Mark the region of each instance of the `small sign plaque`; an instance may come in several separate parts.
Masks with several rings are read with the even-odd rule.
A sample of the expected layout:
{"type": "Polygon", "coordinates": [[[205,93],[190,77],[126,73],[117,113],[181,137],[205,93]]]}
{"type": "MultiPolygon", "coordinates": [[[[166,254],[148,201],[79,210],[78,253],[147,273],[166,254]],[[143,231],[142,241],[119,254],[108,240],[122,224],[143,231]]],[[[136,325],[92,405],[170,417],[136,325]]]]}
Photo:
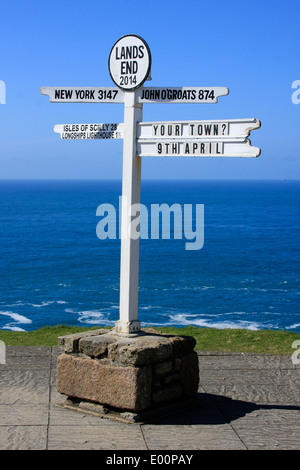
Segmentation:
{"type": "Polygon", "coordinates": [[[137,126],[137,137],[139,141],[146,139],[172,139],[179,140],[183,138],[186,139],[191,139],[234,140],[239,140],[244,141],[249,135],[251,130],[254,130],[259,128],[261,124],[259,120],[251,118],[252,119],[238,119],[214,120],[208,121],[204,120],[198,121],[178,121],[156,122],[140,122],[137,126]]]}
{"type": "Polygon", "coordinates": [[[138,140],[137,147],[137,156],[144,157],[169,157],[167,156],[174,157],[258,157],[260,154],[260,149],[256,147],[251,146],[251,143],[248,139],[244,141],[234,140],[230,141],[226,140],[218,140],[202,139],[198,139],[172,140],[168,139],[138,140]]]}
{"type": "Polygon", "coordinates": [[[46,95],[50,97],[49,101],[59,103],[124,103],[124,92],[114,87],[43,87],[41,89],[41,94],[46,95]]]}
{"type": "Polygon", "coordinates": [[[88,124],[58,124],[54,126],[54,132],[59,133],[62,139],[67,140],[87,140],[110,139],[123,139],[124,133],[123,123],[92,123],[88,124]]]}
{"type": "Polygon", "coordinates": [[[120,88],[125,91],[132,91],[142,86],[142,85],[149,76],[151,67],[151,52],[146,42],[140,37],[136,35],[127,35],[120,38],[114,45],[111,50],[109,58],[109,72],[114,83],[120,88]]]}
{"type": "Polygon", "coordinates": [[[228,95],[229,91],[227,87],[167,87],[163,88],[159,87],[146,87],[137,91],[137,102],[140,103],[203,103],[218,103],[218,97],[228,95]]]}

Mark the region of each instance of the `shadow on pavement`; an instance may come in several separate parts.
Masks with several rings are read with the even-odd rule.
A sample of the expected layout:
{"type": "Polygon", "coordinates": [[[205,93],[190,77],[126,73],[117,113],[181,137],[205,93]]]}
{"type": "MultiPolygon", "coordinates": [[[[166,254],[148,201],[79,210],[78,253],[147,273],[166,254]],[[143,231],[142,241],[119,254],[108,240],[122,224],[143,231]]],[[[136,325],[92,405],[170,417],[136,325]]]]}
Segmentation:
{"type": "Polygon", "coordinates": [[[172,425],[198,425],[196,424],[215,425],[226,424],[243,417],[255,411],[263,410],[287,410],[300,411],[300,406],[295,405],[258,404],[230,398],[226,396],[218,395],[207,393],[198,393],[196,397],[196,405],[188,411],[184,411],[177,414],[175,413],[160,419],[153,420],[153,423],[147,422],[147,424],[172,425]]]}

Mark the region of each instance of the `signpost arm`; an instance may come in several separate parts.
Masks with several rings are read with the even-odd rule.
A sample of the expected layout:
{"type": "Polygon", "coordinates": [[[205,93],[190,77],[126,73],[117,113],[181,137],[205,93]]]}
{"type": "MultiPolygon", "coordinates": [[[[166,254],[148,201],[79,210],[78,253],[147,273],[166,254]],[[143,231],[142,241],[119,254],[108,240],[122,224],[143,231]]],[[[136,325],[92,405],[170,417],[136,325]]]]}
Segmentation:
{"type": "Polygon", "coordinates": [[[132,236],[131,212],[133,205],[140,204],[141,178],[141,158],[136,156],[136,134],[137,122],[142,122],[142,105],[136,103],[136,92],[125,92],[123,158],[122,193],[121,243],[120,289],[120,319],[116,323],[116,332],[121,333],[130,334],[140,331],[140,323],[138,320],[138,288],[139,266],[139,237],[132,236]]]}

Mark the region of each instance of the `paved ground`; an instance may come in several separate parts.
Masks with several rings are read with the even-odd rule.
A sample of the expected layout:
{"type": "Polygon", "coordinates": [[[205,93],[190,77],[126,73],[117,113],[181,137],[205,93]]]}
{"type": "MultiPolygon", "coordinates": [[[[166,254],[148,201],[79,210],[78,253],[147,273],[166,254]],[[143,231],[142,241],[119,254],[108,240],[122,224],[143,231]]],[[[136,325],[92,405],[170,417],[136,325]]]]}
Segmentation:
{"type": "Polygon", "coordinates": [[[289,449],[300,450],[300,365],[294,365],[288,356],[272,356],[233,354],[223,355],[199,352],[200,375],[199,398],[199,406],[195,409],[177,414],[149,424],[127,424],[97,417],[58,407],[56,403],[63,403],[66,398],[57,393],[55,385],[56,358],[60,351],[56,348],[44,347],[6,347],[6,365],[0,365],[0,449],[62,450],[66,449],[113,450],[204,450],[289,449]]]}

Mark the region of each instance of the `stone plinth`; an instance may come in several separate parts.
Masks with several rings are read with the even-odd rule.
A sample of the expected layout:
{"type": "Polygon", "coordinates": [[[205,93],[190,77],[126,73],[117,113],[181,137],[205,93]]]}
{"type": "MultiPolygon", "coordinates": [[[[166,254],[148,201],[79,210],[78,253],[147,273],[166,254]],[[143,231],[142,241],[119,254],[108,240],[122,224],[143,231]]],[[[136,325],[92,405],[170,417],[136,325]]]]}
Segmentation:
{"type": "Polygon", "coordinates": [[[59,344],[65,351],[58,357],[57,378],[57,390],[75,402],[82,401],[110,407],[121,412],[129,412],[136,413],[151,409],[160,405],[166,405],[180,402],[196,394],[198,387],[199,377],[198,358],[194,348],[196,343],[194,337],[168,335],[159,333],[154,330],[146,329],[136,335],[124,336],[118,335],[115,330],[100,329],[92,331],[59,337],[59,344]]]}

